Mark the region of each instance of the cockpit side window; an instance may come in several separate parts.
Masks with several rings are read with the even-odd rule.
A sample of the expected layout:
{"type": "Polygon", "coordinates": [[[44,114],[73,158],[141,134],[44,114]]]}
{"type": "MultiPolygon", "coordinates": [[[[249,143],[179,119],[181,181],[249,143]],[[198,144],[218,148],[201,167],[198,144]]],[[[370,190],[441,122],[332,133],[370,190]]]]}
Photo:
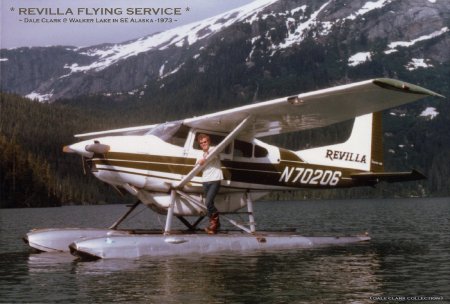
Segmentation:
{"type": "MultiPolygon", "coordinates": [[[[205,132],[198,132],[196,135],[193,146],[193,148],[197,150],[201,150],[201,149],[198,143],[197,138],[198,134],[203,133],[209,135],[211,142],[211,146],[215,147],[221,143],[225,137],[225,136],[207,133],[205,132]]],[[[231,153],[231,145],[228,145],[222,153],[229,154],[231,153]]]]}

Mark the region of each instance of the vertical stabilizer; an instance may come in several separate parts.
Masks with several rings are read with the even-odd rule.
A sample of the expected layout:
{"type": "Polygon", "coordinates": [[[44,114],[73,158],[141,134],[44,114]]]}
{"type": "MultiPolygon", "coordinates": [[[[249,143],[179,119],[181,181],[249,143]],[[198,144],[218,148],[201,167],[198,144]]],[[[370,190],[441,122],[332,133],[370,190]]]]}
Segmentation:
{"type": "Polygon", "coordinates": [[[314,164],[374,172],[384,172],[383,159],[382,126],[382,115],[380,111],[376,113],[372,113],[357,117],[355,119],[350,137],[343,143],[299,151],[297,153],[305,162],[314,164]]]}

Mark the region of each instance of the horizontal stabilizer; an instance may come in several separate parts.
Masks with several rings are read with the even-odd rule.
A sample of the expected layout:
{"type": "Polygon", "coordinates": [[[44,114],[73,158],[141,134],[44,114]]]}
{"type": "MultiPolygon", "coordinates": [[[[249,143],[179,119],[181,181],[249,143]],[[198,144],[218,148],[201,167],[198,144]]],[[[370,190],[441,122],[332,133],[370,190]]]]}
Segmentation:
{"type": "Polygon", "coordinates": [[[427,178],[424,175],[418,171],[413,169],[411,172],[385,172],[369,173],[360,173],[351,175],[352,179],[363,182],[368,182],[368,183],[372,182],[376,183],[382,181],[390,183],[397,182],[413,181],[425,179],[427,178]]]}

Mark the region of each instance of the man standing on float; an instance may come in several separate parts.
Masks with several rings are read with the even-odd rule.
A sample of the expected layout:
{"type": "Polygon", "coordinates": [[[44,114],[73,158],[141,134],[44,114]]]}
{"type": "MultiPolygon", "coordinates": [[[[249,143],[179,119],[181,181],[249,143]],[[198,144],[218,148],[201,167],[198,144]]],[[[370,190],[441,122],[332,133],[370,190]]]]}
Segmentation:
{"type": "MultiPolygon", "coordinates": [[[[219,156],[216,156],[207,164],[203,170],[202,177],[204,192],[205,202],[207,209],[207,214],[209,218],[209,226],[204,230],[209,234],[216,234],[219,227],[220,227],[219,214],[214,204],[214,199],[219,190],[221,181],[223,178],[223,174],[221,168],[221,164],[219,156]]],[[[211,144],[210,137],[206,134],[198,134],[197,140],[203,152],[203,156],[197,159],[197,164],[203,165],[206,161],[207,155],[214,149],[209,145],[211,144]]]]}

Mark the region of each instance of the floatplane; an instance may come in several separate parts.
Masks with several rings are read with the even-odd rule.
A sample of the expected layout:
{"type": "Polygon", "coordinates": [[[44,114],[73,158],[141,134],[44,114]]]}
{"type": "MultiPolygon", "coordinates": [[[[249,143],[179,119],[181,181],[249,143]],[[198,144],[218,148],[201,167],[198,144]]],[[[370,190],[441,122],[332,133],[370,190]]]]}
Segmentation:
{"type": "Polygon", "coordinates": [[[108,229],[81,229],[73,228],[32,230],[23,238],[31,247],[43,251],[70,251],[73,255],[85,258],[132,258],[147,256],[267,249],[303,248],[326,245],[343,244],[371,240],[367,234],[343,237],[306,237],[293,232],[277,232],[257,231],[252,203],[270,192],[314,188],[323,189],[364,186],[373,186],[380,182],[398,182],[424,179],[423,175],[414,169],[409,172],[385,172],[383,157],[381,110],[402,105],[429,96],[444,97],[425,88],[394,79],[380,78],[279,98],[192,118],[164,123],[75,135],[83,141],[63,147],[64,152],[79,154],[93,175],[121,192],[134,196],[138,201],[108,229]],[[350,119],[355,119],[349,138],[341,143],[297,151],[289,150],[265,143],[258,138],[291,132],[323,127],[350,119]],[[209,160],[219,155],[224,177],[215,204],[223,218],[238,228],[231,231],[221,231],[215,235],[209,235],[196,228],[206,214],[200,173],[209,160]],[[142,232],[118,229],[119,224],[141,203],[158,213],[166,215],[164,228],[157,232],[142,232]],[[202,166],[195,161],[202,152],[196,140],[198,133],[208,133],[214,148],[202,166]],[[188,227],[183,231],[171,229],[175,217],[188,227]],[[232,215],[236,213],[243,213],[249,220],[245,223],[238,223],[232,215]]]}

